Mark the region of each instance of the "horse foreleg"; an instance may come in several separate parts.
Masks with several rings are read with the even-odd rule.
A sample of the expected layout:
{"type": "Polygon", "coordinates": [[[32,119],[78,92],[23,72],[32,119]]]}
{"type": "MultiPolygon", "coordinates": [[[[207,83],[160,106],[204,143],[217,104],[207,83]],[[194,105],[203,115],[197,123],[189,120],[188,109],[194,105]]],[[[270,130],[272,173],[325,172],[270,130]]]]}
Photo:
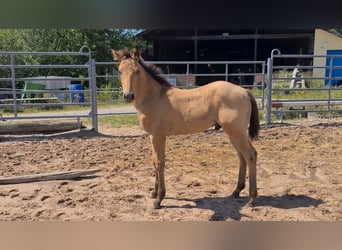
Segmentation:
{"type": "Polygon", "coordinates": [[[151,135],[152,153],[152,159],[156,174],[155,184],[155,188],[151,196],[155,199],[153,207],[157,209],[161,208],[161,201],[164,199],[166,191],[165,188],[164,172],[165,162],[165,144],[166,138],[165,136],[161,136],[151,135]]]}
{"type": "Polygon", "coordinates": [[[155,184],[154,189],[151,193],[151,198],[155,198],[157,197],[158,189],[158,174],[157,169],[155,165],[153,160],[152,159],[155,169],[155,184]]]}

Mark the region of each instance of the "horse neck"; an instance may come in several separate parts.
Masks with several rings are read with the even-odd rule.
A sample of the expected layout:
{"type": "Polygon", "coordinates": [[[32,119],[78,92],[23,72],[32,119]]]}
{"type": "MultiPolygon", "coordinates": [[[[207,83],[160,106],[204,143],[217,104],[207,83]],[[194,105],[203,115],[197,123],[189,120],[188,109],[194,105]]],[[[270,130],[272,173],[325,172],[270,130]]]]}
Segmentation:
{"type": "Polygon", "coordinates": [[[134,104],[136,108],[140,106],[141,104],[145,103],[149,100],[153,100],[155,97],[159,96],[162,86],[152,77],[140,66],[138,67],[140,67],[139,72],[140,70],[140,74],[138,80],[138,84],[135,85],[134,94],[134,104]]]}

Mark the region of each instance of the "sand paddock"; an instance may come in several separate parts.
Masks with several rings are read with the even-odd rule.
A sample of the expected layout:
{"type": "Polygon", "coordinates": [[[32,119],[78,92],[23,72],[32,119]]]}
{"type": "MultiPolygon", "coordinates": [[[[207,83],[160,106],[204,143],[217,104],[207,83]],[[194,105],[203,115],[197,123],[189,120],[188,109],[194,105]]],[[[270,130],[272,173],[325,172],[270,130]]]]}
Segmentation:
{"type": "Polygon", "coordinates": [[[78,131],[57,134],[13,135],[0,135],[0,177],[45,173],[78,169],[101,169],[96,175],[70,180],[47,181],[18,184],[0,185],[0,220],[22,220],[26,221],[39,220],[82,220],[109,221],[113,220],[136,221],[197,221],[218,220],[265,221],[315,221],[342,220],[342,170],[341,166],[342,138],[342,119],[325,120],[321,119],[272,126],[261,130],[260,139],[254,144],[258,152],[257,178],[258,182],[258,196],[254,208],[243,208],[248,199],[248,188],[241,193],[241,198],[235,199],[230,196],[237,182],[238,160],[234,150],[223,131],[209,130],[199,134],[168,137],[166,151],[166,197],[162,204],[163,208],[159,210],[152,209],[153,200],[149,197],[154,181],[154,172],[151,162],[149,136],[137,127],[126,127],[118,129],[100,128],[100,133],[89,131],[78,131]]]}

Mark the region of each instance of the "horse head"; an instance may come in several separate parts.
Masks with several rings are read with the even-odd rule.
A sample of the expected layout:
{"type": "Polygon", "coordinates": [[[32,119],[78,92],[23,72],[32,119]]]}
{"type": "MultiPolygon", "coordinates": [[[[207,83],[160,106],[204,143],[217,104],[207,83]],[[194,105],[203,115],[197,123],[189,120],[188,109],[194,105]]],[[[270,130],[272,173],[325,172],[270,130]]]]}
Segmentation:
{"type": "Polygon", "coordinates": [[[119,65],[118,69],[119,71],[121,84],[123,91],[124,98],[126,102],[132,102],[134,99],[134,86],[139,83],[138,82],[138,77],[139,71],[138,62],[140,59],[140,51],[139,49],[135,49],[131,52],[130,53],[126,47],[125,49],[116,51],[117,50],[112,50],[113,55],[114,59],[115,60],[119,61],[119,65]]]}

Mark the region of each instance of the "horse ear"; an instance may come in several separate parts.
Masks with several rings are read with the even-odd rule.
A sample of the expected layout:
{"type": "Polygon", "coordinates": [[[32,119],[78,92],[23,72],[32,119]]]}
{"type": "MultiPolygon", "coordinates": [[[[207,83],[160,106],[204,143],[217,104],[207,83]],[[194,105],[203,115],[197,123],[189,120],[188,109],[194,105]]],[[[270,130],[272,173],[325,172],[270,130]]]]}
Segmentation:
{"type": "Polygon", "coordinates": [[[133,49],[133,50],[131,54],[132,58],[136,61],[138,61],[141,57],[141,53],[139,49],[140,48],[137,48],[133,49]]]}
{"type": "Polygon", "coordinates": [[[121,61],[122,57],[121,53],[118,53],[120,52],[112,49],[112,52],[114,60],[121,61]]]}

